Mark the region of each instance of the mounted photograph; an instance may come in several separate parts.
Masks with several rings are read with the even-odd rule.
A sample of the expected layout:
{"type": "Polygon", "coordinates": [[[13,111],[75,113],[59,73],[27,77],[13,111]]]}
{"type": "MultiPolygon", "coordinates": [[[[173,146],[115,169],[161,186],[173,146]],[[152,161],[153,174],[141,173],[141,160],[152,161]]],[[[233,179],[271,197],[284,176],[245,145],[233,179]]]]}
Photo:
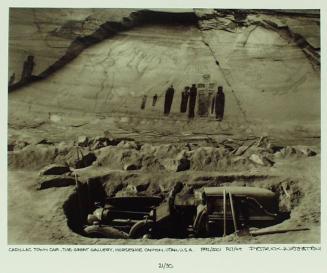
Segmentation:
{"type": "Polygon", "coordinates": [[[8,245],[190,245],[319,244],[321,239],[321,83],[320,60],[320,9],[224,9],[194,8],[187,9],[165,8],[161,9],[99,8],[9,8],[8,110],[8,208],[8,245]]]}

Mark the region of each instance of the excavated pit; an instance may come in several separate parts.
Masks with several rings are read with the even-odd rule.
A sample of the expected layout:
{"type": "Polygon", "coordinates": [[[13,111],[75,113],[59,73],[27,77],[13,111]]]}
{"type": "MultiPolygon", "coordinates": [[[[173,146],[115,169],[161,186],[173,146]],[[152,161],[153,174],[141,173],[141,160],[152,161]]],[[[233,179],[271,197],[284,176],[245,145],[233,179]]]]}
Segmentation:
{"type": "MultiPolygon", "coordinates": [[[[142,182],[142,175],[131,175],[127,182],[123,182],[127,176],[119,174],[115,174],[104,177],[97,177],[90,179],[85,183],[79,183],[78,194],[76,190],[64,204],[64,211],[67,218],[67,224],[72,231],[86,237],[95,237],[104,238],[103,234],[99,234],[89,235],[84,232],[84,229],[87,224],[87,215],[92,213],[98,206],[103,207],[108,197],[119,196],[119,197],[138,196],[160,196],[164,202],[167,198],[169,194],[169,189],[176,183],[176,179],[168,179],[167,185],[159,185],[153,182],[142,182]]],[[[290,180],[285,180],[277,182],[276,178],[264,176],[235,176],[223,175],[210,178],[206,177],[206,181],[201,180],[204,177],[199,177],[193,181],[185,183],[182,194],[193,194],[195,190],[200,190],[204,187],[224,187],[243,186],[247,185],[249,188],[253,185],[270,190],[275,193],[278,204],[278,216],[275,224],[279,224],[290,218],[292,210],[297,207],[303,196],[303,194],[297,184],[301,182],[290,180]]],[[[169,235],[169,238],[176,238],[180,239],[187,238],[192,235],[181,233],[177,231],[169,235]]],[[[165,238],[165,235],[157,232],[153,239],[165,238]]]]}
{"type": "MultiPolygon", "coordinates": [[[[81,137],[69,144],[58,144],[43,140],[39,143],[35,144],[17,142],[10,144],[11,150],[9,158],[10,166],[14,169],[18,167],[33,170],[43,167],[39,172],[38,189],[43,190],[55,187],[66,187],[75,184],[75,192],[69,196],[63,207],[68,226],[73,232],[87,237],[96,235],[85,234],[85,228],[88,217],[98,208],[104,207],[109,197],[124,198],[139,196],[160,198],[160,204],[166,203],[175,184],[182,182],[184,186],[180,194],[189,196],[191,201],[196,192],[201,191],[205,187],[257,187],[270,190],[276,195],[271,204],[277,201],[278,215],[272,225],[278,224],[291,217],[292,211],[298,207],[304,195],[303,189],[299,186],[300,180],[286,178],[282,179],[279,175],[269,174],[279,160],[301,159],[315,157],[317,153],[307,147],[297,146],[287,146],[272,144],[268,137],[241,140],[223,139],[218,142],[210,140],[205,144],[199,145],[203,140],[198,143],[158,144],[141,143],[130,139],[110,139],[103,136],[94,138],[81,137]],[[245,171],[249,168],[259,170],[261,174],[250,174],[245,171]]],[[[172,238],[188,238],[189,234],[185,231],[172,231],[168,236],[172,238]]],[[[186,209],[188,221],[194,216],[196,206],[186,209]]],[[[167,235],[161,234],[164,230],[159,228],[154,235],[157,240],[167,235]]]]}

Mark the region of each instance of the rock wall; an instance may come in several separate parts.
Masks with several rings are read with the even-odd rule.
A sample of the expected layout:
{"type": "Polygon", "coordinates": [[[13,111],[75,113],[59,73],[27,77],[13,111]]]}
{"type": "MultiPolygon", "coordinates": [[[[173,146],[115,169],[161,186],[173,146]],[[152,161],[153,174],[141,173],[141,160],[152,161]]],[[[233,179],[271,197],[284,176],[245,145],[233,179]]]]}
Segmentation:
{"type": "Polygon", "coordinates": [[[300,125],[309,124],[320,126],[320,23],[318,12],[303,14],[296,12],[284,12],[219,10],[169,11],[93,10],[89,9],[79,10],[62,9],[56,10],[22,9],[11,9],[10,20],[10,54],[9,75],[15,72],[16,78],[9,88],[12,92],[9,97],[9,102],[46,105],[63,109],[74,109],[90,112],[105,112],[140,113],[141,98],[145,93],[148,97],[146,111],[150,115],[161,115],[164,92],[169,84],[174,84],[176,90],[172,112],[178,112],[182,88],[200,80],[203,74],[209,73],[214,81],[223,86],[226,94],[225,120],[235,120],[245,123],[266,123],[295,122],[300,125]],[[28,55],[33,55],[36,63],[33,75],[28,82],[19,82],[22,64],[28,55]],[[149,107],[153,94],[159,94],[158,106],[154,109],[149,107]]]}

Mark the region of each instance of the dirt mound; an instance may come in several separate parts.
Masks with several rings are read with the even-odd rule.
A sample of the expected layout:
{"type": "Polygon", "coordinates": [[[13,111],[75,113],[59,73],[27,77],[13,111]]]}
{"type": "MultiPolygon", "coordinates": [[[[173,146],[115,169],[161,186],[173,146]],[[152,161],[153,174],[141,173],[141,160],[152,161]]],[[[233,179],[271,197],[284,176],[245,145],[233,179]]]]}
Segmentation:
{"type": "Polygon", "coordinates": [[[56,158],[58,154],[56,147],[47,145],[40,144],[38,145],[30,145],[18,151],[14,151],[8,152],[8,166],[13,168],[24,169],[31,169],[38,170],[43,167],[50,164],[54,163],[56,158]]]}
{"type": "Polygon", "coordinates": [[[318,153],[310,147],[302,145],[292,146],[277,146],[272,144],[268,139],[255,141],[224,141],[221,143],[212,142],[200,147],[189,143],[153,145],[148,143],[142,144],[131,140],[115,139],[109,139],[105,137],[101,137],[89,138],[83,137],[78,139],[75,143],[71,142],[67,143],[63,142],[58,143],[34,144],[23,144],[20,149],[16,148],[8,152],[9,166],[13,168],[38,169],[53,163],[69,166],[76,169],[83,168],[93,165],[114,170],[123,170],[128,171],[139,170],[146,171],[153,170],[173,172],[178,172],[190,170],[197,171],[221,171],[246,170],[250,168],[269,168],[274,166],[276,160],[283,159],[287,159],[304,158],[314,156],[318,153]]]}

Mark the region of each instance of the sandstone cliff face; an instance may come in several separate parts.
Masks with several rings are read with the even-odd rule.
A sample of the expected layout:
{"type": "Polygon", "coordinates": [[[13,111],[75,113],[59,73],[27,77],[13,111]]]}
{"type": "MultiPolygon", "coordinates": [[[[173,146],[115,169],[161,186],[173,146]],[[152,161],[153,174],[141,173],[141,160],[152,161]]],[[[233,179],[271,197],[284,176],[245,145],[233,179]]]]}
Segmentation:
{"type": "Polygon", "coordinates": [[[178,113],[181,93],[184,86],[200,81],[203,74],[210,73],[212,81],[223,86],[226,94],[225,120],[236,121],[240,123],[266,123],[294,122],[300,125],[315,125],[318,129],[320,122],[320,36],[319,16],[315,12],[307,14],[261,11],[240,12],[223,10],[166,11],[98,10],[87,9],[79,10],[61,9],[57,10],[23,9],[12,9],[10,19],[10,50],[9,77],[15,72],[15,78],[10,87],[9,109],[13,111],[17,104],[38,105],[45,105],[54,109],[73,109],[94,113],[140,113],[141,98],[145,93],[148,97],[146,112],[150,115],[162,115],[164,90],[173,83],[176,91],[172,111],[178,113]],[[25,82],[19,82],[23,62],[29,55],[33,55],[36,64],[30,79],[25,82]],[[150,108],[150,100],[155,93],[159,95],[158,105],[154,108],[150,108]]]}

